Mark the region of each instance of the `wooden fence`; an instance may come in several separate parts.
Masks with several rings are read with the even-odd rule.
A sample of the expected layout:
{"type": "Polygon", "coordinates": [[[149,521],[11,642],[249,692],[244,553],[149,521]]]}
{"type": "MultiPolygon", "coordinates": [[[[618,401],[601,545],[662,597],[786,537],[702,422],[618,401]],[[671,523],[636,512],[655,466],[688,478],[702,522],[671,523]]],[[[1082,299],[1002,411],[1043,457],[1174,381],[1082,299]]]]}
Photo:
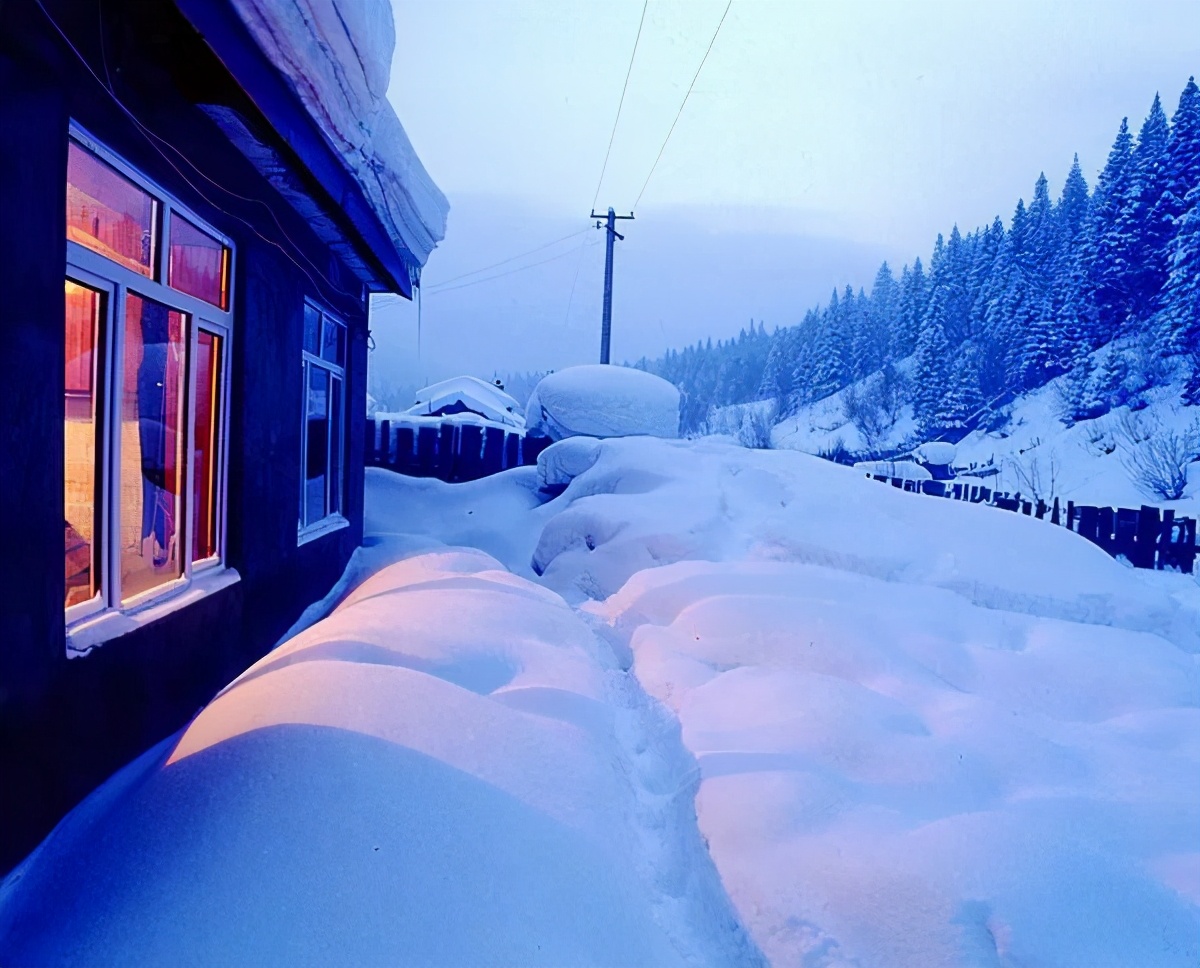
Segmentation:
{"type": "Polygon", "coordinates": [[[1175,517],[1173,510],[1146,506],[1135,509],[1077,505],[1069,501],[1063,506],[1056,497],[1049,506],[1045,501],[1025,499],[1020,493],[994,492],[987,487],[962,482],[916,481],[869,474],[873,479],[907,491],[983,504],[1036,517],[1067,528],[1097,545],[1114,557],[1122,556],[1135,567],[1151,569],[1173,569],[1189,574],[1193,573],[1197,554],[1197,522],[1194,518],[1175,517]]]}
{"type": "Polygon", "coordinates": [[[386,468],[409,476],[432,477],[448,482],[472,481],[514,467],[536,464],[538,454],[551,442],[547,438],[531,437],[499,427],[453,421],[414,424],[400,423],[394,426],[391,420],[376,421],[366,419],[365,460],[367,466],[386,468]]]}

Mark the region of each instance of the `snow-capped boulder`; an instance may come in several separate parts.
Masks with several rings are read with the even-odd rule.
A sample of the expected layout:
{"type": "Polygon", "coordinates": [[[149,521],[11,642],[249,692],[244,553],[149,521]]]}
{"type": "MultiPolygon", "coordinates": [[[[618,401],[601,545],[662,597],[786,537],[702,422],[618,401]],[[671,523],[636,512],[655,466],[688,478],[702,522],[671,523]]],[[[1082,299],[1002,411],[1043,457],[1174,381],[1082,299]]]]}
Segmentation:
{"type": "Polygon", "coordinates": [[[646,435],[667,438],[678,438],[680,394],[677,388],[664,379],[640,370],[620,366],[595,364],[572,367],[548,375],[537,384],[526,407],[526,425],[531,434],[550,437],[555,440],[578,436],[602,438],[646,435]]]}

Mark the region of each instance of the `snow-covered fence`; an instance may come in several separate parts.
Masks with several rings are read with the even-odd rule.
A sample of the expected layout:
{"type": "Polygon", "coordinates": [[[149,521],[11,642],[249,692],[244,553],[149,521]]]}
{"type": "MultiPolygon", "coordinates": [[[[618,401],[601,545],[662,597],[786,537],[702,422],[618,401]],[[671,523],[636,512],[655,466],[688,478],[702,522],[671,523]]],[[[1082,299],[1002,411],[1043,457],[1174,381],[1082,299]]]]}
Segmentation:
{"type": "Polygon", "coordinates": [[[1193,574],[1197,552],[1197,522],[1194,518],[1176,517],[1173,510],[1146,506],[1135,509],[1077,505],[1069,501],[1063,506],[1056,497],[1051,505],[1040,499],[1026,499],[1019,493],[995,492],[984,486],[958,481],[947,482],[931,480],[918,481],[878,475],[868,475],[873,479],[907,491],[983,504],[1028,515],[1065,527],[1097,545],[1114,557],[1122,557],[1135,567],[1161,570],[1170,569],[1193,574]]]}
{"type": "Polygon", "coordinates": [[[550,442],[545,438],[525,436],[512,428],[485,421],[446,420],[415,417],[399,420],[366,420],[365,459],[367,466],[381,467],[411,476],[434,477],[451,483],[474,480],[511,468],[536,463],[538,453],[550,442]]]}

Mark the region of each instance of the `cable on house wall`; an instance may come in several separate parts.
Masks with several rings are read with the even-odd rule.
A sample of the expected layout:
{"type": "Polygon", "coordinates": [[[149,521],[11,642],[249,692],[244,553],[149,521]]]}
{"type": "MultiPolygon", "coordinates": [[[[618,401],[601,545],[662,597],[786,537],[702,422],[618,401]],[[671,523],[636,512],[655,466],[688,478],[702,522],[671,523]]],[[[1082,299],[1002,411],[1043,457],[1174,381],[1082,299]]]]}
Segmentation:
{"type": "MultiPolygon", "coordinates": [[[[101,78],[40,0],[34,0],[40,10],[78,60],[123,113],[128,117],[150,145],[176,174],[207,204],[240,222],[263,241],[277,249],[306,277],[316,290],[320,291],[322,287],[309,271],[276,241],[265,236],[251,223],[235,213],[227,211],[213,201],[192,182],[155,142],[159,142],[168,147],[204,179],[231,197],[250,203],[262,205],[271,216],[281,234],[309,264],[330,290],[357,301],[360,297],[341,288],[317,268],[304,254],[301,248],[284,229],[274,211],[263,199],[243,196],[219,184],[199,169],[182,151],[147,127],[101,78]]],[[[331,302],[327,293],[323,291],[322,296],[331,302]]]]}

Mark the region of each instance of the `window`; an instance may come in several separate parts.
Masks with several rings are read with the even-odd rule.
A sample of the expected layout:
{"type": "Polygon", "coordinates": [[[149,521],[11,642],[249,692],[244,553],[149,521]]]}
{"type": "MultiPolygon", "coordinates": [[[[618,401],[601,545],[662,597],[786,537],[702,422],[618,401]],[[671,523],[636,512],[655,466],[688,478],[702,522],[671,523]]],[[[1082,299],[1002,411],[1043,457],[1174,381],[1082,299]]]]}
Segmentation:
{"type": "Polygon", "coordinates": [[[344,452],[344,395],[346,340],[346,327],[340,320],[310,304],[305,304],[303,365],[304,411],[299,529],[302,538],[346,522],[342,514],[344,452]]]}
{"type": "Polygon", "coordinates": [[[69,631],[102,615],[131,613],[193,584],[194,576],[209,569],[223,570],[224,469],[232,246],[101,146],[73,126],[68,158],[65,307],[64,503],[66,614],[69,631]]]}

